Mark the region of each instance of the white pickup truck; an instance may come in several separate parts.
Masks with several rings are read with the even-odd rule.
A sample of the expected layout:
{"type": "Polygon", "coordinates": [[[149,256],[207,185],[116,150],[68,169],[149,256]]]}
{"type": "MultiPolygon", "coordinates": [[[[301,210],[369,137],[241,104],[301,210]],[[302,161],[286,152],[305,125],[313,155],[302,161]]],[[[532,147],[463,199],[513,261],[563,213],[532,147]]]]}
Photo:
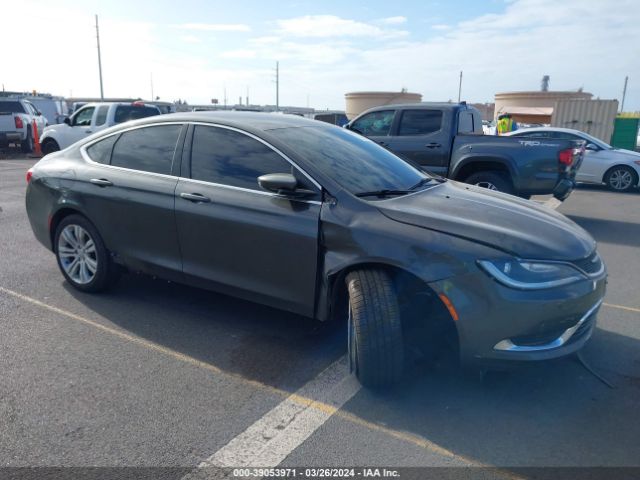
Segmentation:
{"type": "Polygon", "coordinates": [[[45,128],[41,138],[42,152],[46,154],[66,148],[81,139],[91,134],[123,122],[161,114],[160,110],[155,106],[136,101],[132,103],[113,103],[109,102],[99,103],[90,103],[83,106],[76,111],[61,124],[53,125],[45,128]]]}
{"type": "Polygon", "coordinates": [[[9,143],[20,143],[22,151],[26,153],[32,152],[34,145],[34,138],[33,125],[34,119],[37,126],[38,132],[40,135],[48,123],[46,118],[29,101],[19,98],[5,97],[7,98],[0,98],[0,147],[7,147],[9,143]]]}

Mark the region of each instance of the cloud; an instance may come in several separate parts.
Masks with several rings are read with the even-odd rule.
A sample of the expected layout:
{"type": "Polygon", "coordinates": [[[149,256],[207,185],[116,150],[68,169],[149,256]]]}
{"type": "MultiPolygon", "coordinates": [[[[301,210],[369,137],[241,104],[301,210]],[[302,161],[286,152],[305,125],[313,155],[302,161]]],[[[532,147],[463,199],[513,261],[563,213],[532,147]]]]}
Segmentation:
{"type": "Polygon", "coordinates": [[[435,24],[430,26],[433,30],[444,31],[452,29],[450,25],[442,24],[435,24]]]}
{"type": "Polygon", "coordinates": [[[239,49],[237,50],[233,50],[224,52],[219,55],[223,58],[228,58],[247,59],[256,58],[257,52],[253,50],[243,49],[239,49]]]}
{"type": "Polygon", "coordinates": [[[197,43],[201,43],[201,39],[193,35],[186,35],[179,38],[184,42],[193,44],[197,43]]]}
{"type": "Polygon", "coordinates": [[[251,31],[251,27],[246,24],[218,24],[196,23],[183,23],[185,24],[174,25],[175,28],[187,30],[200,31],[230,32],[246,32],[251,31]]]}
{"type": "Polygon", "coordinates": [[[408,35],[406,31],[391,29],[384,29],[371,24],[343,18],[332,15],[309,15],[294,18],[277,20],[278,30],[278,34],[285,36],[316,38],[343,37],[373,37],[388,38],[408,35]]]}
{"type": "Polygon", "coordinates": [[[377,23],[388,25],[396,25],[403,24],[407,22],[407,18],[403,16],[391,16],[393,17],[389,17],[383,18],[378,20],[377,23]]]}

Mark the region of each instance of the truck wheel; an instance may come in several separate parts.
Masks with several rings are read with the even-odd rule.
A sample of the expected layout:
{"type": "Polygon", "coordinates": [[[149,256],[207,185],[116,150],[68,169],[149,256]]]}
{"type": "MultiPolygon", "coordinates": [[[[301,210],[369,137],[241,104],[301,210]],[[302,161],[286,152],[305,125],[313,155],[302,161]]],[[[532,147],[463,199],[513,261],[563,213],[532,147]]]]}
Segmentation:
{"type": "Polygon", "coordinates": [[[27,135],[25,139],[21,142],[21,151],[24,153],[30,153],[32,152],[34,147],[34,143],[32,133],[30,128],[28,128],[27,131],[27,135]]]}
{"type": "Polygon", "coordinates": [[[54,139],[50,138],[44,140],[42,144],[42,151],[44,155],[55,152],[60,150],[60,148],[58,144],[54,139]]]}
{"type": "Polygon", "coordinates": [[[359,381],[366,387],[378,388],[390,385],[398,381],[402,374],[404,361],[403,340],[400,313],[395,290],[388,274],[381,270],[368,269],[353,271],[347,275],[346,280],[349,297],[349,348],[350,362],[359,381]]]}
{"type": "Polygon", "coordinates": [[[464,180],[467,183],[481,187],[510,194],[514,194],[515,190],[508,176],[501,172],[488,171],[486,172],[478,172],[471,175],[464,180]]]}
{"type": "Polygon", "coordinates": [[[638,179],[634,170],[627,166],[619,165],[611,168],[604,176],[604,181],[610,190],[622,192],[631,190],[638,182],[638,179]]]}
{"type": "Polygon", "coordinates": [[[54,239],[55,252],[59,267],[65,278],[74,288],[86,292],[100,292],[111,286],[117,279],[119,275],[118,267],[113,262],[95,226],[83,216],[74,214],[64,218],[57,227],[54,239]]]}

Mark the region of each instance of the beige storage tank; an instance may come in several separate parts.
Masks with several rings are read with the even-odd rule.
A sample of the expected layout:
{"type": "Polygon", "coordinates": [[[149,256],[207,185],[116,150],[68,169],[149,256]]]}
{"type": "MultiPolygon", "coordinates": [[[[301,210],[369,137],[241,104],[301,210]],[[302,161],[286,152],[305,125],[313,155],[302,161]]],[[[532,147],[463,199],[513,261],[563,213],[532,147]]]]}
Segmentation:
{"type": "Polygon", "coordinates": [[[519,92],[507,92],[495,94],[495,106],[494,113],[495,117],[502,113],[511,113],[517,122],[531,123],[538,123],[547,124],[551,122],[551,117],[557,101],[572,100],[588,100],[592,98],[592,94],[587,92],[577,91],[521,91],[519,92]]]}
{"type": "Polygon", "coordinates": [[[382,105],[406,103],[419,103],[422,99],[422,95],[417,93],[402,92],[353,92],[345,94],[346,108],[346,115],[349,121],[367,109],[382,105]]]}

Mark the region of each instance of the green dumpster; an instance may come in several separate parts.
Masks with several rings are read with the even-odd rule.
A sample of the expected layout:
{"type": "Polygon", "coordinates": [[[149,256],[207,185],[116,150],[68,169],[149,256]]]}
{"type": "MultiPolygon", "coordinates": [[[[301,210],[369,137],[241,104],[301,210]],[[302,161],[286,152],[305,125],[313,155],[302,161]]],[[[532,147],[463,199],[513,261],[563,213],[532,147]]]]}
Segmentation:
{"type": "Polygon", "coordinates": [[[611,145],[617,148],[632,150],[635,150],[639,127],[640,125],[640,117],[622,117],[618,116],[615,120],[614,129],[611,140],[611,145]]]}

